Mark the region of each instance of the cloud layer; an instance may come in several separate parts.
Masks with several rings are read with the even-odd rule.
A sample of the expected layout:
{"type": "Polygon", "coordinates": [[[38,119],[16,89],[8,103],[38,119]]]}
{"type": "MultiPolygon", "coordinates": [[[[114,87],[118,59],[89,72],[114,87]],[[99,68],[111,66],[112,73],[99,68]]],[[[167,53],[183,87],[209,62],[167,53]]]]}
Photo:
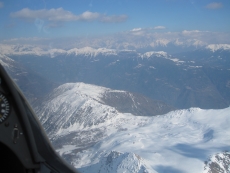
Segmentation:
{"type": "Polygon", "coordinates": [[[63,8],[59,8],[55,9],[53,8],[48,10],[46,9],[36,10],[32,10],[28,8],[25,8],[21,10],[16,12],[11,13],[10,16],[13,18],[18,18],[22,19],[26,21],[33,21],[36,19],[40,19],[48,21],[54,23],[61,22],[80,21],[96,21],[108,23],[112,23],[123,22],[127,20],[127,16],[125,15],[115,15],[109,16],[105,14],[102,14],[95,12],[86,11],[79,15],[76,15],[69,11],[64,10],[63,8]]]}
{"type": "Polygon", "coordinates": [[[4,44],[21,44],[38,45],[39,47],[50,48],[56,48],[67,49],[87,47],[99,48],[104,47],[110,49],[114,49],[121,50],[125,49],[134,50],[142,49],[157,50],[163,50],[163,48],[167,49],[168,45],[169,47],[173,44],[176,52],[178,46],[183,46],[184,48],[195,47],[197,48],[209,45],[210,44],[230,44],[230,33],[222,33],[206,31],[192,30],[186,30],[179,32],[157,32],[154,28],[150,29],[140,28],[135,28],[128,31],[104,36],[92,37],[58,38],[54,39],[48,38],[22,38],[7,40],[0,42],[4,44]]]}

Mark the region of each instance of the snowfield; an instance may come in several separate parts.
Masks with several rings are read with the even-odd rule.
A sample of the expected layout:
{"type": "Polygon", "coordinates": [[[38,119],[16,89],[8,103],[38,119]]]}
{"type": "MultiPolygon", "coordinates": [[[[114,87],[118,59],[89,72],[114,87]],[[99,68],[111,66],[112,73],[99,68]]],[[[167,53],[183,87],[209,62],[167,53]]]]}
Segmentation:
{"type": "MultiPolygon", "coordinates": [[[[171,112],[166,115],[149,118],[149,123],[141,127],[129,128],[129,124],[126,124],[127,131],[118,132],[109,136],[91,148],[83,152],[78,154],[82,156],[80,162],[74,164],[77,168],[81,167],[80,170],[89,169],[90,165],[99,163],[110,151],[116,151],[124,153],[128,152],[137,154],[143,159],[144,159],[148,166],[148,172],[155,171],[160,173],[165,172],[181,172],[186,173],[202,172],[204,169],[204,161],[207,160],[210,155],[214,155],[215,153],[230,149],[230,107],[222,110],[204,110],[197,108],[193,108],[188,110],[182,110],[171,112]]],[[[96,172],[101,172],[99,168],[96,172]]],[[[133,164],[131,160],[129,164],[133,164]]]]}
{"type": "MultiPolygon", "coordinates": [[[[128,172],[137,173],[162,173],[166,172],[175,173],[196,173],[206,171],[204,162],[213,155],[230,149],[230,107],[218,110],[205,110],[198,108],[193,108],[182,110],[173,111],[163,115],[147,117],[141,116],[135,116],[129,113],[121,113],[113,107],[107,105],[101,100],[103,93],[110,92],[110,89],[82,83],[65,84],[57,88],[54,93],[47,102],[44,102],[43,108],[40,113],[40,119],[53,143],[58,153],[65,158],[81,172],[86,173],[128,172]]],[[[125,91],[116,91],[120,93],[125,91]]]]}

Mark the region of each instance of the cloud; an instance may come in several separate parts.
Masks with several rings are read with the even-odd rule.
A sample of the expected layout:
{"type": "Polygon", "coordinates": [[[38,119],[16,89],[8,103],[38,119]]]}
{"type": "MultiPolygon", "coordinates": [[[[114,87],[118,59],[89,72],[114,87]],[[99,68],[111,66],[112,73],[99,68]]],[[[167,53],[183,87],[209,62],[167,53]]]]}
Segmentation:
{"type": "Polygon", "coordinates": [[[191,31],[185,30],[181,32],[183,33],[181,34],[185,35],[189,35],[198,33],[203,32],[205,31],[193,30],[189,30],[191,31]]]}
{"type": "Polygon", "coordinates": [[[223,7],[222,3],[218,3],[215,2],[211,3],[207,5],[206,4],[206,8],[211,9],[218,9],[223,7]]]}
{"type": "Polygon", "coordinates": [[[137,36],[144,36],[145,33],[146,35],[146,29],[140,28],[134,28],[128,32],[131,34],[137,36]]]}
{"type": "Polygon", "coordinates": [[[97,21],[101,22],[110,23],[122,22],[126,21],[127,17],[126,15],[117,15],[109,16],[95,12],[86,11],[79,15],[76,15],[69,11],[64,10],[63,8],[51,9],[47,10],[47,9],[36,10],[32,10],[28,8],[25,8],[21,10],[16,12],[11,13],[10,16],[13,18],[18,18],[22,19],[26,21],[33,21],[36,19],[44,20],[50,22],[61,22],[80,21],[97,21]]]}
{"type": "Polygon", "coordinates": [[[135,31],[139,31],[143,28],[135,28],[130,31],[137,32],[135,31]]]}
{"type": "MultiPolygon", "coordinates": [[[[89,37],[82,36],[80,37],[52,38],[41,38],[37,37],[27,38],[18,38],[0,41],[0,43],[7,44],[24,44],[38,46],[45,49],[49,49],[50,47],[63,49],[65,50],[75,48],[80,48],[90,46],[90,47],[99,48],[104,47],[110,49],[120,49],[118,50],[126,49],[139,50],[151,48],[156,48],[156,49],[169,46],[172,44],[179,46],[189,47],[190,46],[200,47],[201,46],[206,46],[210,44],[230,44],[230,33],[217,32],[194,30],[186,30],[179,32],[157,32],[152,28],[134,28],[134,29],[124,32],[108,35],[104,35],[89,37]]],[[[42,25],[42,21],[37,21],[38,26],[42,25]]],[[[39,26],[37,29],[40,30],[39,26]]]]}
{"type": "Polygon", "coordinates": [[[85,21],[89,20],[87,21],[96,20],[99,18],[100,18],[100,14],[99,13],[95,13],[88,11],[85,12],[78,16],[75,16],[75,20],[87,20],[85,21]]]}
{"type": "Polygon", "coordinates": [[[3,8],[4,7],[4,3],[0,1],[0,8],[3,8]]]}
{"type": "Polygon", "coordinates": [[[158,26],[154,27],[155,30],[166,29],[166,27],[162,26],[158,26]]]}

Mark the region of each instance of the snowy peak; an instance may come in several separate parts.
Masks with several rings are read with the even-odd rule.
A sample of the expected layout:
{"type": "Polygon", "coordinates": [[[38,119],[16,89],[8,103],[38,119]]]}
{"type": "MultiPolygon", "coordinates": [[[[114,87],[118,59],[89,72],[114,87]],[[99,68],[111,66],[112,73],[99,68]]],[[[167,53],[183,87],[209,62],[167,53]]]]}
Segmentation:
{"type": "Polygon", "coordinates": [[[143,58],[150,58],[151,56],[162,57],[168,57],[168,54],[166,52],[162,51],[149,51],[151,52],[147,52],[141,55],[139,55],[143,58]]]}
{"type": "Polygon", "coordinates": [[[67,53],[68,54],[73,54],[73,52],[76,56],[78,55],[82,55],[91,57],[95,57],[99,55],[109,56],[113,55],[117,55],[117,51],[116,50],[103,48],[96,49],[89,47],[85,47],[83,48],[79,48],[81,49],[76,48],[68,50],[67,53]]]}
{"type": "Polygon", "coordinates": [[[126,113],[137,113],[137,115],[146,114],[149,116],[156,115],[165,110],[170,111],[171,109],[164,104],[160,102],[154,101],[145,97],[133,94],[125,91],[113,90],[108,88],[82,83],[66,83],[53,90],[53,92],[42,101],[42,109],[40,104],[37,109],[37,113],[46,130],[48,134],[53,134],[52,136],[64,134],[66,132],[71,132],[76,130],[74,129],[87,129],[88,127],[95,128],[101,127],[107,119],[116,118],[121,112],[126,113]],[[52,124],[56,126],[55,128],[49,125],[52,124]],[[139,103],[144,102],[141,104],[139,103]],[[69,116],[62,116],[67,115],[69,116]]]}
{"type": "Polygon", "coordinates": [[[96,128],[102,125],[106,119],[111,119],[109,118],[114,117],[117,112],[114,108],[106,105],[102,103],[101,99],[102,95],[107,89],[102,87],[81,83],[68,83],[58,87],[48,96],[44,100],[41,107],[37,108],[37,113],[44,127],[48,134],[52,136],[58,135],[58,136],[67,134],[76,130],[91,128],[96,128]]]}
{"type": "Polygon", "coordinates": [[[179,65],[185,62],[186,61],[181,61],[180,59],[176,58],[174,58],[166,52],[162,51],[149,51],[151,52],[147,52],[143,54],[140,54],[140,57],[143,58],[148,58],[155,57],[162,58],[172,61],[178,65],[179,65]]]}
{"type": "Polygon", "coordinates": [[[100,48],[96,49],[91,47],[75,48],[68,50],[59,49],[55,48],[48,49],[44,49],[40,47],[28,45],[14,45],[0,44],[0,52],[5,55],[29,55],[44,56],[49,56],[52,58],[57,56],[60,55],[67,54],[65,55],[74,54],[75,56],[82,55],[89,57],[95,57],[99,55],[109,56],[113,55],[117,55],[118,51],[114,50],[115,49],[100,48]]]}
{"type": "Polygon", "coordinates": [[[205,167],[203,173],[213,173],[217,171],[218,169],[218,172],[225,173],[229,173],[230,169],[230,152],[225,151],[226,152],[221,153],[218,153],[214,155],[211,157],[210,158],[208,162],[206,161],[205,163],[205,167]]]}
{"type": "Polygon", "coordinates": [[[211,44],[207,46],[206,45],[206,49],[208,49],[213,52],[217,51],[218,50],[229,50],[230,52],[230,44],[211,44]]]}
{"type": "Polygon", "coordinates": [[[103,87],[98,86],[90,84],[80,83],[68,83],[64,84],[55,89],[53,93],[54,94],[53,96],[55,99],[56,95],[68,95],[70,100],[73,96],[73,99],[78,95],[93,99],[98,101],[102,102],[101,98],[103,97],[103,93],[110,90],[110,89],[103,87]]]}
{"type": "Polygon", "coordinates": [[[101,159],[99,163],[85,167],[79,169],[80,172],[85,173],[91,172],[98,173],[123,173],[123,172],[130,173],[156,173],[148,166],[147,166],[143,158],[133,153],[128,152],[124,153],[122,153],[115,151],[111,151],[108,155],[101,159]]]}

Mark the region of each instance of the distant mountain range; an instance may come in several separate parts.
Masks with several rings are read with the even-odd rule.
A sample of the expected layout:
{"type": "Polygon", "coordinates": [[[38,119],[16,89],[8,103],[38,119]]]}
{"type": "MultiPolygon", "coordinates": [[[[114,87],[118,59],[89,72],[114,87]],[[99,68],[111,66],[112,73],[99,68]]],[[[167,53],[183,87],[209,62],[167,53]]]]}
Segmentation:
{"type": "Polygon", "coordinates": [[[81,82],[98,85],[120,90],[124,90],[144,95],[154,100],[159,100],[176,108],[183,108],[198,107],[207,109],[210,108],[224,108],[230,106],[230,58],[230,46],[226,44],[220,44],[218,45],[209,45],[205,47],[191,51],[183,52],[171,55],[163,51],[151,51],[142,53],[132,50],[118,50],[103,48],[96,49],[90,47],[80,48],[76,48],[68,50],[55,49],[45,50],[31,46],[11,46],[6,54],[11,58],[36,72],[36,73],[54,83],[61,84],[68,82],[81,82]]]}
{"type": "MultiPolygon", "coordinates": [[[[72,48],[67,50],[66,49],[54,48],[43,48],[39,46],[28,45],[22,44],[0,44],[0,50],[1,54],[10,56],[15,55],[29,55],[46,56],[55,57],[59,55],[70,55],[68,54],[82,55],[94,57],[101,54],[102,55],[116,55],[120,52],[132,51],[137,52],[141,52],[143,55],[145,52],[154,51],[165,51],[171,53],[170,49],[171,49],[175,48],[171,45],[168,45],[169,41],[166,45],[162,43],[166,40],[158,40],[158,49],[154,49],[154,47],[148,48],[147,47],[145,51],[139,51],[135,48],[131,49],[123,48],[117,48],[117,49],[102,47],[97,48],[89,47],[72,48]]],[[[230,44],[217,44],[201,45],[197,45],[197,47],[196,48],[189,46],[186,49],[185,45],[181,44],[176,44],[178,47],[179,51],[175,52],[173,50],[173,53],[187,52],[197,50],[208,50],[212,52],[221,51],[230,51],[230,44]]]]}

